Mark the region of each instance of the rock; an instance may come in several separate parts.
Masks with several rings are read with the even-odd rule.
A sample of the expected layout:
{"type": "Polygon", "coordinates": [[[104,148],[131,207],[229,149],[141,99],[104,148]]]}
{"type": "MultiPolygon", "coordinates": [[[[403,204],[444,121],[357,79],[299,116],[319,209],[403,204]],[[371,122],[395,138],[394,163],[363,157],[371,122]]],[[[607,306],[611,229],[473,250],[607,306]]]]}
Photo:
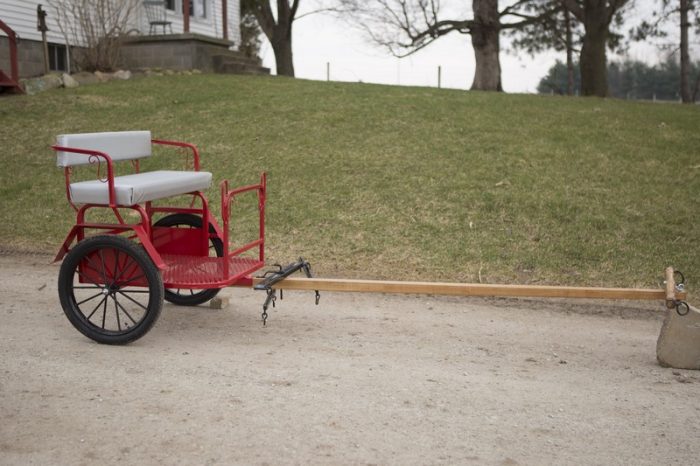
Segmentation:
{"type": "Polygon", "coordinates": [[[192,74],[202,74],[202,71],[199,69],[192,69],[192,74]]]}
{"type": "Polygon", "coordinates": [[[62,76],[63,86],[66,88],[75,88],[79,86],[79,82],[76,80],[70,75],[66,73],[65,72],[62,76]]]}
{"type": "Polygon", "coordinates": [[[143,69],[138,69],[134,70],[131,70],[131,77],[132,79],[137,78],[141,78],[145,76],[146,76],[146,71],[143,69]]]}
{"type": "Polygon", "coordinates": [[[127,70],[119,70],[112,74],[115,79],[128,80],[131,78],[131,72],[127,70]]]}
{"type": "Polygon", "coordinates": [[[61,77],[57,75],[51,74],[35,78],[20,80],[20,83],[27,94],[32,95],[49,90],[50,89],[61,87],[63,84],[61,77]]]}
{"type": "Polygon", "coordinates": [[[218,296],[213,298],[212,298],[210,302],[210,308],[213,309],[222,309],[227,307],[230,300],[226,297],[222,297],[218,296]]]}
{"type": "Polygon", "coordinates": [[[174,75],[175,73],[175,71],[171,69],[166,69],[164,72],[165,75],[174,75]]]}
{"type": "Polygon", "coordinates": [[[673,309],[668,310],[657,343],[657,359],[660,365],[680,369],[687,369],[700,370],[700,311],[690,305],[688,314],[681,316],[673,309]]]}
{"type": "Polygon", "coordinates": [[[100,71],[96,71],[95,70],[94,75],[100,83],[101,82],[106,82],[112,79],[112,75],[108,73],[105,73],[100,71]]]}
{"type": "Polygon", "coordinates": [[[84,85],[95,84],[101,81],[92,73],[88,72],[81,72],[71,75],[80,85],[84,85]]]}
{"type": "Polygon", "coordinates": [[[63,83],[60,76],[59,76],[55,74],[51,74],[49,75],[45,75],[43,78],[46,84],[47,88],[47,89],[51,89],[61,87],[63,83]]]}

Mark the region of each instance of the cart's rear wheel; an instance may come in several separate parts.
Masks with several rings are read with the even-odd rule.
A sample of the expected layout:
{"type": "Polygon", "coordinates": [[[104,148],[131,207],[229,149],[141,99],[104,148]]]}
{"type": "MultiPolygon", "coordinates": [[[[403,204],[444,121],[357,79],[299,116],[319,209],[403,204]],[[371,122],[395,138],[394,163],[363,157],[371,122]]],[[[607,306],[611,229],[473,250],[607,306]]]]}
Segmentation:
{"type": "MultiPolygon", "coordinates": [[[[220,290],[219,288],[205,289],[202,290],[165,288],[165,300],[174,304],[184,306],[195,306],[207,302],[216,296],[220,290]]],[[[181,213],[175,213],[162,218],[153,225],[157,227],[201,228],[202,228],[202,218],[193,214],[181,213]]],[[[210,237],[209,246],[210,256],[215,257],[223,257],[224,253],[223,243],[221,239],[217,237],[210,237]]],[[[209,228],[209,233],[215,233],[214,227],[210,223],[209,228]]]]}
{"type": "Polygon", "coordinates": [[[100,343],[111,344],[126,344],[143,336],[153,327],[161,311],[163,300],[163,285],[160,273],[143,249],[125,238],[112,235],[104,235],[89,238],[77,244],[65,257],[59,273],[58,288],[61,305],[67,317],[74,327],[88,337],[100,343]]]}

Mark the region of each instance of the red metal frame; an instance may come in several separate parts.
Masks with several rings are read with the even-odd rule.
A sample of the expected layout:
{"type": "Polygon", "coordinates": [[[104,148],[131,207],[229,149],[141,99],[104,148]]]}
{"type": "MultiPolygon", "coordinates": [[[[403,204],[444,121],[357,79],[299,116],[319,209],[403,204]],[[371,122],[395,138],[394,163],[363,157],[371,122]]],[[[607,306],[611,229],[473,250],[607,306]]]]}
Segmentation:
{"type": "MultiPolygon", "coordinates": [[[[225,247],[227,251],[225,257],[228,258],[239,255],[258,246],[259,251],[258,256],[260,262],[264,262],[265,213],[266,189],[267,174],[263,173],[260,179],[260,184],[241,187],[230,191],[227,179],[220,183],[222,211],[222,216],[224,225],[223,232],[223,245],[229,245],[229,239],[230,207],[234,197],[247,192],[256,191],[258,196],[259,224],[259,238],[240,247],[231,252],[228,252],[228,246],[225,247]]],[[[229,268],[229,263],[227,259],[224,268],[224,273],[228,276],[229,268]]]]}
{"type": "MultiPolygon", "coordinates": [[[[98,179],[108,184],[109,194],[109,205],[86,204],[78,207],[70,199],[70,187],[71,167],[65,167],[66,197],[77,214],[76,222],[65,239],[55,259],[59,261],[69,252],[72,244],[85,238],[87,230],[100,230],[104,234],[127,234],[129,239],[138,240],[161,272],[165,287],[200,289],[230,286],[249,286],[252,282],[251,274],[264,266],[265,203],[266,199],[266,174],[262,173],[260,183],[229,190],[228,181],[222,181],[221,186],[223,229],[211,215],[207,199],[202,192],[191,192],[192,202],[188,207],[172,206],[154,206],[149,201],[145,205],[123,206],[117,204],[114,189],[114,161],[106,152],[54,145],[52,150],[86,155],[90,164],[97,164],[98,179]],[[229,233],[231,204],[236,196],[252,191],[257,192],[259,216],[259,238],[244,245],[229,251],[229,233]],[[203,219],[201,229],[188,229],[153,226],[152,220],[155,213],[188,213],[198,215],[203,219]],[[96,223],[85,220],[89,210],[99,208],[112,210],[117,223],[96,223]],[[209,257],[209,241],[211,237],[221,238],[224,246],[224,257],[209,257]],[[129,209],[138,213],[140,218],[139,223],[126,223],[119,209],[129,209]],[[243,253],[255,248],[259,249],[257,259],[242,257],[243,253]],[[100,177],[100,167],[103,162],[107,167],[106,177],[100,177]],[[201,208],[194,207],[197,200],[201,200],[201,208]],[[208,225],[212,226],[213,232],[209,231],[208,225]]],[[[189,149],[192,153],[194,170],[199,172],[200,166],[199,152],[195,146],[184,142],[152,139],[152,143],[189,149]]],[[[139,171],[138,160],[132,160],[135,172],[139,171]]]]}
{"type": "Polygon", "coordinates": [[[11,74],[8,78],[0,69],[0,87],[7,87],[18,93],[24,93],[23,89],[19,85],[19,78],[17,52],[17,35],[7,24],[0,20],[0,30],[4,31],[7,35],[9,40],[11,74]]]}

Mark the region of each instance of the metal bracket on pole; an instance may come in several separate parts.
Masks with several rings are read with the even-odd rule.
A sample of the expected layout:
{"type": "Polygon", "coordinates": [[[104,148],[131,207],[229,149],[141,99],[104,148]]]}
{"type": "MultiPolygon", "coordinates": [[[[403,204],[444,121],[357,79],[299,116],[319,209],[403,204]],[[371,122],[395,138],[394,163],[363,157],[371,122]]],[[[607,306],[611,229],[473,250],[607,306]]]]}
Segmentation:
{"type": "Polygon", "coordinates": [[[676,312],[681,316],[687,315],[690,309],[688,303],[677,298],[676,294],[682,294],[685,290],[685,276],[679,271],[675,270],[671,267],[668,267],[665,271],[665,289],[666,297],[665,301],[668,309],[672,309],[675,308],[676,312]],[[676,281],[676,276],[680,277],[677,283],[676,281]]]}
{"type": "MultiPolygon", "coordinates": [[[[284,267],[276,263],[277,270],[273,270],[265,272],[262,277],[263,280],[254,286],[254,290],[261,290],[266,291],[267,297],[263,305],[262,317],[264,326],[266,324],[267,316],[267,310],[271,303],[274,308],[277,297],[276,292],[278,291],[272,287],[276,284],[294,273],[300,270],[304,272],[307,278],[313,278],[310,264],[301,257],[299,260],[284,267]]],[[[319,305],[320,295],[318,290],[315,290],[315,304],[319,305]]],[[[280,299],[283,299],[282,291],[280,288],[280,299]]]]}

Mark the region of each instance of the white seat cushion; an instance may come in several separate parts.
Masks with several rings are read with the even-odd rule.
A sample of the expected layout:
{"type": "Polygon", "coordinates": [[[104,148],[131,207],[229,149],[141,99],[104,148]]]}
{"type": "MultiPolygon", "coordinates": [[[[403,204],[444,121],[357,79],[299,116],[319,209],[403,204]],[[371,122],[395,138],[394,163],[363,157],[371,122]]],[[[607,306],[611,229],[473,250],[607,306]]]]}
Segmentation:
{"type": "MultiPolygon", "coordinates": [[[[114,182],[116,201],[118,205],[129,206],[145,202],[207,189],[211,186],[212,174],[208,172],[182,171],[172,171],[162,170],[115,177],[114,182]]],[[[78,204],[94,204],[109,205],[109,190],[108,183],[98,180],[70,183],[71,202],[78,204]]]]}

